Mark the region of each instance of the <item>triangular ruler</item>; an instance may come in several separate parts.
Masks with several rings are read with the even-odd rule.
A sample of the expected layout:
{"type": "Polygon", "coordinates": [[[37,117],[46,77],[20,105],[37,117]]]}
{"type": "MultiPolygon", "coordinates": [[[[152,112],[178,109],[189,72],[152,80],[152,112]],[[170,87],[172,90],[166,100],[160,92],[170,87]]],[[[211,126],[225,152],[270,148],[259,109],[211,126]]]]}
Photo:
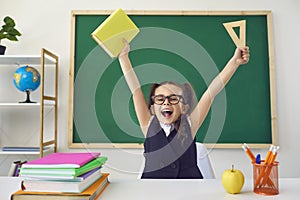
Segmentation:
{"type": "Polygon", "coordinates": [[[227,31],[230,36],[237,47],[242,47],[246,45],[246,20],[240,20],[242,21],[237,21],[233,22],[223,23],[223,24],[227,31]],[[240,28],[239,32],[239,36],[237,36],[237,35],[233,28],[235,28],[238,27],[240,28]]]}

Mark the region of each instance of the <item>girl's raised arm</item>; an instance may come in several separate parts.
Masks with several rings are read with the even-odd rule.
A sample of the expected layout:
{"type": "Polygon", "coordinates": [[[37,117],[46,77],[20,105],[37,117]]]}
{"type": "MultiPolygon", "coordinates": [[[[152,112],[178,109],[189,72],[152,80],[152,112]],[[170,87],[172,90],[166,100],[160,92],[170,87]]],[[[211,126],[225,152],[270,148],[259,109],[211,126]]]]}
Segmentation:
{"type": "Polygon", "coordinates": [[[241,64],[246,64],[249,60],[249,48],[247,47],[243,47],[241,48],[237,48],[235,51],[234,55],[229,61],[224,68],[219,74],[211,83],[208,88],[202,96],[200,100],[193,111],[192,112],[190,116],[191,122],[191,129],[192,135],[194,138],[196,134],[206,117],[208,113],[212,103],[215,97],[225,86],[231,78],[241,64]]]}
{"type": "Polygon", "coordinates": [[[144,135],[146,136],[148,128],[148,124],[151,116],[144,96],[138,79],[134,71],[128,55],[129,51],[130,51],[130,47],[127,41],[123,40],[125,46],[124,47],[118,58],[126,81],[133,96],[133,101],[135,109],[136,114],[141,128],[144,135]]]}

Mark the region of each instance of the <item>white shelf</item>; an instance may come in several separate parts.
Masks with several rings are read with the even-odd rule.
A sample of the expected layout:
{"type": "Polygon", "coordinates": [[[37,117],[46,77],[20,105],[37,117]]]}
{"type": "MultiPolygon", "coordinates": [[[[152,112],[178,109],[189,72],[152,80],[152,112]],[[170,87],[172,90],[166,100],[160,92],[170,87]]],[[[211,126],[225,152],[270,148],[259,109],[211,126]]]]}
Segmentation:
{"type": "MultiPolygon", "coordinates": [[[[41,153],[38,151],[6,151],[0,150],[0,155],[38,155],[41,153]]],[[[49,148],[42,151],[45,153],[49,151],[53,150],[53,148],[49,148]]]]}
{"type": "MultiPolygon", "coordinates": [[[[0,107],[7,107],[11,108],[16,107],[16,108],[20,108],[24,107],[22,108],[31,107],[35,107],[39,108],[40,107],[40,103],[1,103],[0,101],[0,107]]],[[[49,107],[55,106],[54,105],[54,103],[44,103],[44,106],[49,107]]]]}
{"type": "MultiPolygon", "coordinates": [[[[51,91],[51,87],[42,88],[40,91],[39,98],[36,97],[35,99],[38,103],[19,103],[20,97],[15,97],[12,95],[6,97],[5,87],[0,87],[1,89],[0,113],[0,117],[6,119],[5,124],[0,124],[0,131],[2,127],[14,127],[8,124],[12,122],[11,118],[19,112],[28,111],[34,111],[34,116],[39,113],[39,117],[40,129],[39,127],[40,136],[35,136],[39,141],[40,146],[48,147],[53,145],[52,151],[56,151],[57,146],[57,142],[56,138],[57,134],[57,105],[57,91],[58,79],[57,75],[58,69],[58,57],[54,54],[43,48],[41,50],[41,55],[0,55],[0,62],[1,74],[4,74],[4,78],[2,82],[6,81],[7,83],[8,80],[4,73],[11,73],[14,68],[19,66],[26,65],[31,65],[36,66],[41,68],[41,76],[43,77],[41,80],[41,85],[45,85],[44,75],[47,74],[48,78],[54,77],[52,81],[50,81],[49,85],[54,87],[53,95],[50,96],[46,95],[46,89],[51,91]],[[54,125],[52,123],[53,132],[53,136],[54,140],[44,143],[44,124],[49,121],[44,120],[46,116],[44,112],[46,108],[48,112],[54,110],[50,112],[53,116],[54,125]],[[53,66],[56,73],[52,74],[47,70],[45,70],[46,65],[53,66]],[[37,112],[39,108],[41,112],[37,112]],[[42,59],[45,62],[41,63],[42,59]]],[[[45,149],[42,152],[38,151],[3,151],[1,147],[0,154],[11,155],[38,155],[42,157],[44,153],[50,151],[45,149]]],[[[18,141],[14,141],[15,145],[22,145],[22,140],[18,141]]],[[[21,130],[17,129],[16,134],[20,134],[21,130]]],[[[6,85],[9,91],[9,89],[11,86],[6,85]]],[[[0,144],[4,146],[5,141],[3,142],[0,144]]],[[[1,133],[0,135],[0,140],[2,140],[1,133]]]]}
{"type": "MultiPolygon", "coordinates": [[[[0,65],[27,65],[40,65],[41,63],[41,56],[36,56],[30,55],[29,56],[23,55],[25,56],[19,55],[0,55],[0,65]]],[[[45,57],[45,64],[55,64],[55,60],[53,60],[49,58],[45,57]]]]}
{"type": "Polygon", "coordinates": [[[1,155],[38,155],[41,153],[38,151],[2,151],[1,149],[0,154],[1,155]]]}

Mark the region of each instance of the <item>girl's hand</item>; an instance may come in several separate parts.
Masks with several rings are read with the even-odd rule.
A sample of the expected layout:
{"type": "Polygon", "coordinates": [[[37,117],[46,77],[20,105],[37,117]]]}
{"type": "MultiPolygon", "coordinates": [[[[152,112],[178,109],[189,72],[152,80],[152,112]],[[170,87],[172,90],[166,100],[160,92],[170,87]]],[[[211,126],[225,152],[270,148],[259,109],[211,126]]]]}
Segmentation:
{"type": "Polygon", "coordinates": [[[233,58],[235,62],[239,65],[245,64],[248,63],[250,55],[249,52],[249,47],[245,46],[247,47],[240,47],[236,48],[233,58]]]}
{"type": "Polygon", "coordinates": [[[119,57],[119,58],[124,56],[128,56],[128,54],[130,50],[130,46],[126,39],[124,38],[123,37],[122,41],[124,45],[124,46],[118,57],[119,57]]]}

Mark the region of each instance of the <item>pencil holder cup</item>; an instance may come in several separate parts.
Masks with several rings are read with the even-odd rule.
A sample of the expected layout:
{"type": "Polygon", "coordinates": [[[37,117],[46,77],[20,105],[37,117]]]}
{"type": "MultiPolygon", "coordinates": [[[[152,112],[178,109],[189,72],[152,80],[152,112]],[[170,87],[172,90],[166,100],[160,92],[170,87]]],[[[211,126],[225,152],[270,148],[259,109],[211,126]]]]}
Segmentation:
{"type": "Polygon", "coordinates": [[[253,164],[253,179],[254,189],[253,191],[258,194],[267,195],[275,195],[279,194],[278,179],[278,167],[279,163],[275,162],[271,164],[267,164],[263,161],[259,164],[255,163],[251,163],[253,164]]]}

